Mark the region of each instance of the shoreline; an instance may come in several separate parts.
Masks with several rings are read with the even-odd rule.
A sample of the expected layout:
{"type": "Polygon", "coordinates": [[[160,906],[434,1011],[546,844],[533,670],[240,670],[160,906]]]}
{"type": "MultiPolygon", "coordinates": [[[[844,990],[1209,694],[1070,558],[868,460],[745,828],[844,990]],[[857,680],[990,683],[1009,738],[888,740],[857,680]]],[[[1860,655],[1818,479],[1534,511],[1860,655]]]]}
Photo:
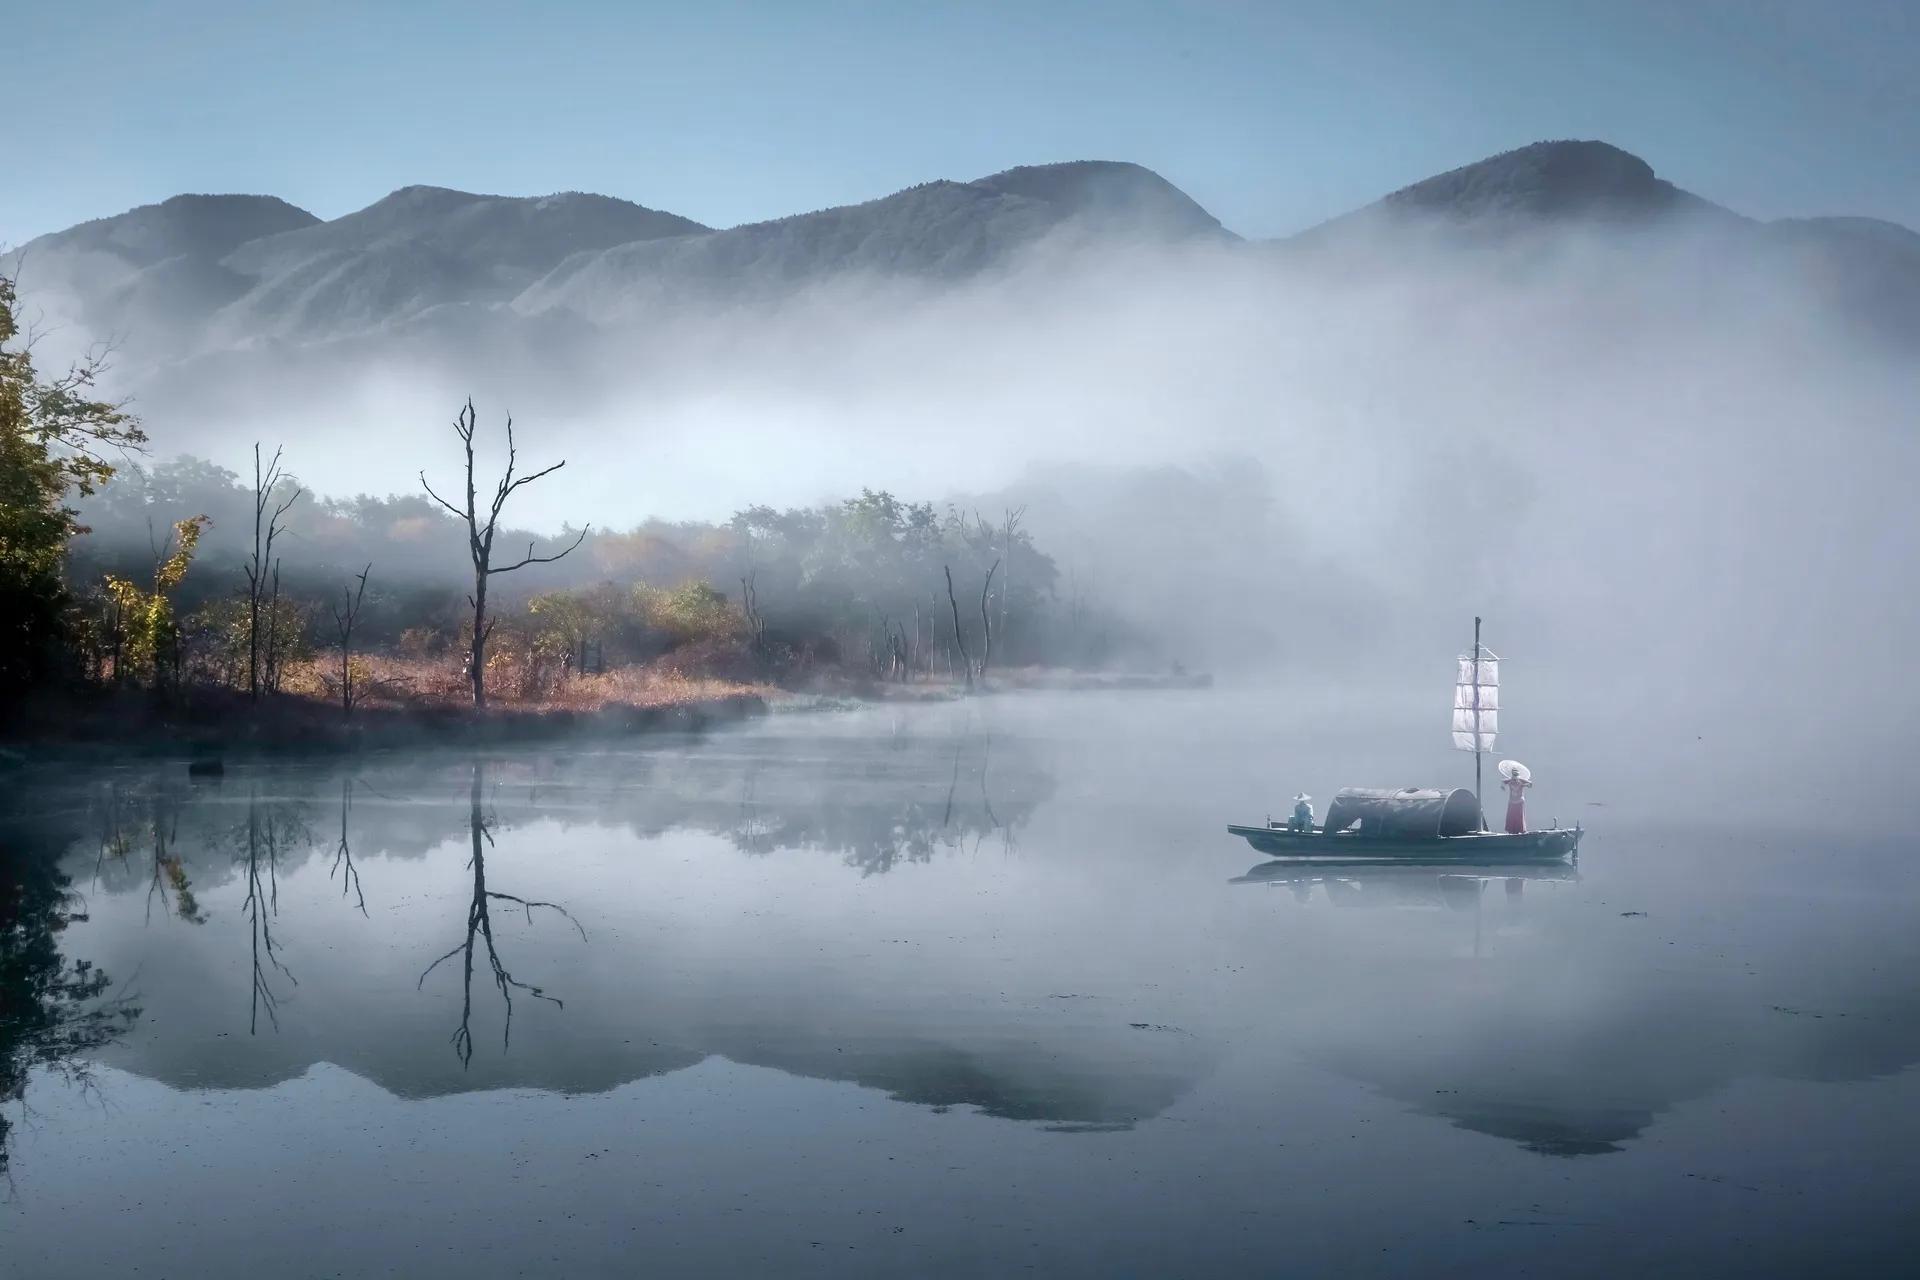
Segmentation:
{"type": "Polygon", "coordinates": [[[218,768],[221,760],[266,756],[325,756],[394,750],[532,744],[572,738],[601,742],[661,733],[695,732],[766,716],[773,703],[759,692],[744,692],[651,705],[611,704],[591,709],[495,707],[479,713],[468,707],[358,708],[349,721],[336,706],[285,698],[224,713],[213,707],[119,709],[103,705],[75,708],[78,713],[53,726],[41,718],[0,731],[0,768],[61,761],[113,762],[177,758],[218,768]]]}
{"type": "Polygon", "coordinates": [[[162,705],[135,691],[92,689],[45,694],[24,707],[0,732],[0,771],[42,763],[184,759],[215,772],[226,758],[343,754],[397,750],[552,743],[567,739],[602,743],[663,733],[698,732],[776,714],[815,713],[889,704],[942,702],[1014,694],[1210,688],[1211,676],[1180,673],[1090,673],[1028,668],[994,674],[970,690],[958,683],[896,683],[852,679],[792,690],[751,689],[644,704],[613,701],[594,707],[496,705],[481,713],[465,705],[377,705],[358,707],[348,719],[336,705],[299,694],[277,694],[256,703],[230,691],[198,691],[184,702],[162,705]]]}

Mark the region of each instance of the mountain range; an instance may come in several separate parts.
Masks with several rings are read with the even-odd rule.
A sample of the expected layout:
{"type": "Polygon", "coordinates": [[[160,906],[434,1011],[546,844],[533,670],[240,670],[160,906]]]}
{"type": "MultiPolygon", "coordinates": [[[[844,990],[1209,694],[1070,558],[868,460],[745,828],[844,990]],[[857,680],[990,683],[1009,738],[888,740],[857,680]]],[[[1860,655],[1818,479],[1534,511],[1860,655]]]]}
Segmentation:
{"type": "Polygon", "coordinates": [[[569,192],[540,197],[489,196],[423,186],[405,187],[361,210],[326,221],[271,195],[183,195],[37,238],[0,260],[41,313],[117,343],[136,370],[250,351],[268,355],[356,340],[397,341],[412,335],[562,333],[662,320],[689,306],[754,303],[825,281],[874,277],[956,282],[1006,269],[1041,242],[1095,254],[1119,247],[1216,247],[1232,254],[1366,257],[1387,267],[1415,245],[1525,246],[1581,229],[1685,231],[1711,272],[1763,266],[1787,270],[1863,331],[1907,349],[1920,344],[1920,234],[1894,223],[1844,216],[1757,222],[1660,179],[1644,160],[1600,141],[1539,142],[1419,181],[1319,227],[1281,241],[1245,242],[1174,185],[1141,165],[1093,160],[1016,168],[970,181],[932,181],[867,202],[724,229],[608,196],[569,192]]]}

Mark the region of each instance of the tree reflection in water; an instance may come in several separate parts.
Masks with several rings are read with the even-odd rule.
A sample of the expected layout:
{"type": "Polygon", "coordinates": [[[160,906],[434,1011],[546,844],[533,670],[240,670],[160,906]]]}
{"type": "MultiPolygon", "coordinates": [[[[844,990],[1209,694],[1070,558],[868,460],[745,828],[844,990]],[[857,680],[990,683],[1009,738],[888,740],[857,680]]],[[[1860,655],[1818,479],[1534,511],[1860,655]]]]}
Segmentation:
{"type": "Polygon", "coordinates": [[[782,762],[768,795],[759,765],[749,765],[742,775],[739,801],[726,816],[691,806],[678,811],[666,809],[655,796],[653,820],[629,823],[642,835],[680,825],[721,831],[743,852],[761,856],[803,847],[834,851],[863,876],[883,875],[904,864],[930,863],[941,850],[978,852],[988,838],[996,838],[1005,854],[1018,852],[1017,831],[1052,791],[1051,775],[1032,758],[1018,758],[1015,765],[994,771],[991,735],[956,735],[944,770],[916,772],[912,763],[887,772],[867,763],[819,765],[804,759],[782,762]]]}
{"type": "Polygon", "coordinates": [[[550,909],[568,920],[586,942],[586,930],[563,907],[551,902],[527,899],[487,888],[484,850],[493,846],[491,823],[483,810],[484,762],[475,758],[471,767],[469,826],[471,849],[472,894],[469,902],[464,940],[430,963],[417,980],[417,989],[422,988],[427,977],[442,963],[458,954],[463,957],[463,997],[460,1023],[451,1040],[463,1065],[470,1063],[473,1051],[471,1030],[473,973],[477,937],[483,941],[492,977],[504,1003],[503,1052],[510,1044],[513,992],[517,990],[564,1008],[562,999],[545,993],[540,987],[514,978],[501,959],[493,935],[490,904],[494,899],[520,905],[531,925],[535,908],[550,909]]]}
{"type": "Polygon", "coordinates": [[[280,945],[272,934],[272,923],[278,912],[278,866],[284,816],[269,808],[263,812],[256,793],[250,793],[246,829],[245,880],[246,892],[242,908],[249,920],[252,943],[252,996],[250,1012],[250,1034],[257,1034],[257,1019],[262,1007],[267,1011],[271,1025],[277,1030],[278,995],[272,988],[270,970],[276,971],[295,987],[299,983],[279,956],[280,945]]]}
{"type": "Polygon", "coordinates": [[[343,898],[350,892],[354,895],[358,909],[364,918],[368,915],[358,873],[353,861],[349,841],[348,826],[352,795],[353,779],[350,775],[341,779],[340,832],[334,862],[329,872],[329,879],[341,874],[341,890],[343,898]]]}
{"type": "Polygon", "coordinates": [[[101,824],[93,881],[97,887],[110,864],[124,875],[130,873],[132,855],[137,843],[149,844],[151,856],[146,901],[146,922],[151,924],[156,901],[164,915],[175,916],[189,924],[204,924],[206,919],[178,849],[181,805],[177,793],[163,785],[124,789],[115,785],[107,790],[96,810],[101,824]]]}
{"type": "Polygon", "coordinates": [[[51,1073],[73,1088],[92,1089],[90,1055],[124,1033],[141,1013],[128,994],[109,995],[112,984],[108,974],[86,960],[70,960],[58,949],[59,936],[71,922],[86,920],[84,904],[55,864],[59,847],[39,847],[16,836],[12,829],[0,849],[0,1179],[10,1178],[8,1147],[12,1118],[6,1113],[15,1103],[24,1109],[27,1080],[37,1070],[51,1073]]]}

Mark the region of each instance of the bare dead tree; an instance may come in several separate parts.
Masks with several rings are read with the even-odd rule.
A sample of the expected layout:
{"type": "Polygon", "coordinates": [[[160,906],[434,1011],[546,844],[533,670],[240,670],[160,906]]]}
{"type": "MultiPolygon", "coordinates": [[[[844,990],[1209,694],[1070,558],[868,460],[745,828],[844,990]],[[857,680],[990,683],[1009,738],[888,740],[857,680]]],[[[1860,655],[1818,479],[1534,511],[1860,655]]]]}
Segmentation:
{"type": "Polygon", "coordinates": [[[992,651],[993,639],[992,619],[989,610],[989,603],[991,584],[995,573],[999,567],[1000,562],[997,558],[986,574],[982,589],[980,609],[983,628],[982,653],[979,666],[979,670],[982,677],[986,675],[992,651]]]}
{"type": "Polygon", "coordinates": [[[269,693],[277,693],[280,689],[282,657],[278,633],[280,590],[280,562],[277,558],[272,561],[271,584],[267,611],[268,625],[264,659],[263,685],[269,693]]]}
{"type": "Polygon", "coordinates": [[[475,585],[468,599],[472,612],[472,635],[469,659],[469,677],[475,709],[486,707],[485,649],[493,624],[487,615],[488,578],[532,565],[557,562],[582,544],[590,526],[582,528],[574,542],[553,555],[537,556],[530,541],[526,556],[507,565],[493,565],[491,556],[500,517],[508,498],[517,490],[566,466],[565,460],[524,476],[515,476],[517,458],[511,415],[506,422],[508,453],[506,468],[486,509],[484,523],[476,499],[473,440],[478,419],[470,398],[452,424],[463,445],[465,469],[465,507],[456,506],[437,494],[421,471],[420,480],[427,494],[467,525],[475,585]]]}
{"type": "Polygon", "coordinates": [[[751,525],[744,525],[744,533],[742,591],[742,612],[748,624],[750,643],[756,659],[765,660],[765,619],[758,609],[757,590],[757,570],[754,564],[753,537],[751,525]]]}
{"type": "Polygon", "coordinates": [[[953,622],[955,645],[960,654],[962,671],[964,671],[966,688],[971,691],[973,683],[973,670],[971,658],[967,653],[952,578],[950,566],[943,565],[953,622]]]}
{"type": "Polygon", "coordinates": [[[927,626],[927,652],[925,665],[927,674],[930,680],[934,674],[937,660],[943,655],[951,665],[950,647],[939,640],[937,633],[938,601],[937,592],[930,591],[926,618],[927,626]]]}
{"type": "Polygon", "coordinates": [[[341,692],[343,707],[343,718],[350,718],[355,701],[354,681],[350,663],[352,634],[362,608],[367,581],[371,567],[370,563],[356,578],[358,585],[357,589],[342,584],[342,603],[331,607],[341,645],[341,692]]]}
{"type": "Polygon", "coordinates": [[[257,700],[260,692],[260,615],[263,599],[271,586],[274,598],[269,604],[271,624],[277,615],[278,566],[273,555],[273,544],[282,530],[280,519],[303,493],[298,485],[284,501],[274,504],[274,491],[286,477],[281,465],[281,449],[277,448],[266,468],[262,469],[260,447],[257,441],[254,447],[255,477],[254,504],[255,512],[252,553],[244,568],[248,584],[248,688],[250,698],[257,700]]]}
{"type": "Polygon", "coordinates": [[[1071,664],[1081,666],[1084,655],[1082,633],[1088,610],[1087,598],[1076,568],[1068,567],[1068,604],[1067,611],[1068,633],[1068,650],[1071,664]]]}
{"type": "Polygon", "coordinates": [[[764,656],[766,621],[758,609],[756,584],[757,571],[750,570],[740,579],[742,587],[742,612],[748,624],[751,647],[756,656],[764,656]]]}
{"type": "Polygon", "coordinates": [[[1027,508],[1023,505],[1017,508],[1005,509],[1002,541],[1005,570],[1002,575],[1002,589],[1000,597],[999,624],[1003,645],[1006,641],[1008,610],[1011,597],[1014,541],[1024,517],[1027,508]]]}

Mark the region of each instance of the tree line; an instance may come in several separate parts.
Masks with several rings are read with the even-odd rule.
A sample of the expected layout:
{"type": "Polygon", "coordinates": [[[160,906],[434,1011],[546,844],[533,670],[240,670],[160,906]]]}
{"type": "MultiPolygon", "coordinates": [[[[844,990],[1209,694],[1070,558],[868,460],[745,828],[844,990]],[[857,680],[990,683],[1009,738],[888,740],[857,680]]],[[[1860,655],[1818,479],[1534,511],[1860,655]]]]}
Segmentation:
{"type": "Polygon", "coordinates": [[[524,466],[511,418],[490,429],[471,402],[458,407],[442,469],[422,468],[418,494],[324,498],[306,491],[285,451],[255,445],[249,477],[191,457],[144,463],[147,438],[138,420],[94,391],[104,365],[94,358],[49,378],[35,368],[10,282],[0,280],[0,660],[0,687],[13,692],[62,682],[138,686],[167,698],[210,684],[261,698],[285,691],[292,671],[308,671],[348,715],[374,678],[374,657],[402,659],[446,672],[477,708],[503,680],[511,696],[531,697],[578,677],[641,664],[736,680],[782,680],[829,668],[881,680],[943,679],[969,684],[998,665],[1095,665],[1139,642],[1075,593],[1059,598],[1060,569],[1024,526],[1024,508],[987,513],[903,500],[883,490],[808,508],[749,507],[720,522],[643,521],[623,531],[572,527],[547,540],[512,524],[512,501],[525,488],[563,473],[565,459],[524,466]],[[476,459],[475,439],[485,433],[504,441],[506,462],[497,476],[476,459]]]}

